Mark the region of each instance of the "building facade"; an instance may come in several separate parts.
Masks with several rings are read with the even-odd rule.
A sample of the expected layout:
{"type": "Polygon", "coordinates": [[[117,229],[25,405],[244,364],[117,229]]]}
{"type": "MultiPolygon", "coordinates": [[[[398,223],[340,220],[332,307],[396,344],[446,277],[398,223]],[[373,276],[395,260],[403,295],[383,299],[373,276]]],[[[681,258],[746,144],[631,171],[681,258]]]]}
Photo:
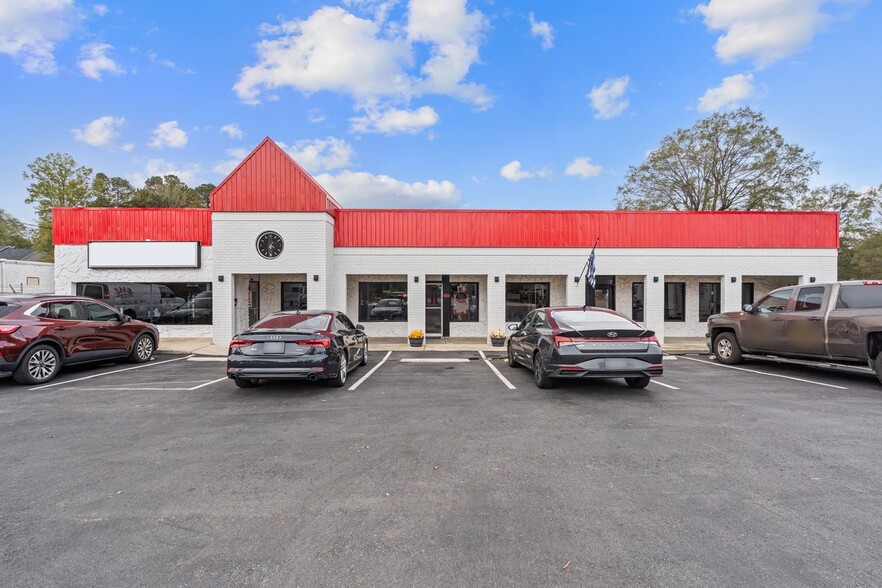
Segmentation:
{"type": "Polygon", "coordinates": [[[837,213],[757,212],[496,211],[452,210],[346,210],[268,137],[213,191],[210,209],[55,209],[53,226],[56,291],[100,297],[132,316],[157,323],[163,336],[208,336],[224,346],[234,334],[268,313],[283,310],[330,308],[343,310],[373,337],[404,337],[413,329],[425,330],[427,337],[485,338],[539,306],[590,304],[614,309],[653,329],[659,337],[702,337],[707,315],[738,308],[783,285],[835,280],[839,240],[837,213]],[[598,237],[596,287],[591,289],[582,273],[591,247],[598,237]]]}

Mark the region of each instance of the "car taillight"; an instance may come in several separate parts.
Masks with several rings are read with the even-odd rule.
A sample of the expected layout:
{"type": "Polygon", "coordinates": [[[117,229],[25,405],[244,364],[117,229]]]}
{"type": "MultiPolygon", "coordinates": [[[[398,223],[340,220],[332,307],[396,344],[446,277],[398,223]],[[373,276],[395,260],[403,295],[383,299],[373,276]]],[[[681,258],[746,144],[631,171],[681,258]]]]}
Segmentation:
{"type": "Polygon", "coordinates": [[[330,345],[330,340],[325,338],[326,339],[320,339],[300,340],[296,341],[296,343],[303,346],[316,347],[323,347],[328,348],[330,345]]]}
{"type": "Polygon", "coordinates": [[[242,339],[235,339],[230,342],[230,348],[235,348],[248,347],[254,344],[254,341],[250,340],[242,339]]]}
{"type": "Polygon", "coordinates": [[[8,335],[13,333],[20,329],[20,325],[0,325],[0,335],[8,335]]]}
{"type": "Polygon", "coordinates": [[[642,342],[649,343],[657,345],[660,345],[658,339],[654,336],[650,336],[652,337],[641,337],[638,339],[642,342]]]}
{"type": "Polygon", "coordinates": [[[574,343],[573,338],[561,336],[557,335],[552,335],[552,341],[555,347],[559,349],[562,344],[574,343]]]}

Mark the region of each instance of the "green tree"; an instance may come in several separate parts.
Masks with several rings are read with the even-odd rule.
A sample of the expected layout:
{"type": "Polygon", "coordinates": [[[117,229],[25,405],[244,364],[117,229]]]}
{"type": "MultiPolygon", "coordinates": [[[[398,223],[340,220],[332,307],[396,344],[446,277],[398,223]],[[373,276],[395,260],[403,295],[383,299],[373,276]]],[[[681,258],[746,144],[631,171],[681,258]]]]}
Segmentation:
{"type": "Polygon", "coordinates": [[[24,223],[4,210],[0,209],[0,245],[10,245],[14,247],[32,247],[32,242],[30,235],[30,231],[24,223]]]}
{"type": "Polygon", "coordinates": [[[800,146],[786,142],[777,129],[767,125],[763,115],[746,107],[723,113],[716,113],[695,123],[692,127],[678,130],[662,139],[658,147],[651,151],[641,165],[629,167],[624,183],[618,188],[617,208],[622,209],[653,210],[757,210],[790,208],[792,199],[807,193],[809,178],[818,171],[820,163],[800,146]]]}
{"type": "Polygon", "coordinates": [[[210,195],[216,186],[210,183],[203,183],[196,187],[191,189],[195,200],[200,202],[199,206],[206,207],[210,207],[210,195]]]}
{"type": "Polygon", "coordinates": [[[44,257],[50,260],[54,258],[54,250],[52,240],[52,211],[53,207],[84,206],[89,203],[91,194],[91,181],[92,169],[78,164],[68,153],[51,153],[43,157],[39,157],[27,166],[27,170],[23,174],[23,178],[31,182],[27,189],[28,195],[24,203],[35,204],[38,218],[38,226],[34,240],[34,248],[44,253],[44,257]]]}
{"type": "Polygon", "coordinates": [[[191,207],[199,207],[203,206],[200,195],[196,193],[175,175],[167,175],[163,176],[154,176],[147,179],[143,188],[139,189],[132,202],[133,206],[144,207],[166,207],[170,208],[191,207]]]}
{"type": "Polygon", "coordinates": [[[856,244],[852,251],[851,261],[850,265],[847,269],[847,276],[840,273],[839,280],[856,279],[882,279],[882,231],[878,231],[856,244]]]}
{"type": "Polygon", "coordinates": [[[120,177],[108,177],[105,173],[98,172],[92,181],[90,206],[107,207],[122,207],[131,206],[132,201],[136,193],[135,189],[128,180],[120,177]]]}

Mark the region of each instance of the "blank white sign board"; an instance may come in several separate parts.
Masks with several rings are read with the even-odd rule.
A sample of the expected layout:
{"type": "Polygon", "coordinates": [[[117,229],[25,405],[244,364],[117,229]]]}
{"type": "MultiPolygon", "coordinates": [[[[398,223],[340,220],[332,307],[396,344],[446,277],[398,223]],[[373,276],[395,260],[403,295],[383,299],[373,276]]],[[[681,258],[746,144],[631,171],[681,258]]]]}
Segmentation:
{"type": "Polygon", "coordinates": [[[196,268],[200,267],[200,242],[174,242],[160,241],[126,242],[118,242],[89,242],[88,247],[88,267],[93,269],[114,268],[196,268]]]}

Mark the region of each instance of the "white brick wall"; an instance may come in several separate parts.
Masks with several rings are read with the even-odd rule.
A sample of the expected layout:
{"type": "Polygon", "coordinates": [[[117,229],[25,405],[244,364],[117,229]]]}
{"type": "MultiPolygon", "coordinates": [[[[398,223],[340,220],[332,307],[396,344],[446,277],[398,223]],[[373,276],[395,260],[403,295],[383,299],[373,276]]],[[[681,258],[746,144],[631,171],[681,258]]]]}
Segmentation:
{"type": "Polygon", "coordinates": [[[0,293],[5,294],[46,294],[55,292],[54,267],[52,263],[30,261],[8,260],[2,259],[0,263],[0,293]],[[36,284],[28,284],[28,278],[36,279],[36,284]]]}

